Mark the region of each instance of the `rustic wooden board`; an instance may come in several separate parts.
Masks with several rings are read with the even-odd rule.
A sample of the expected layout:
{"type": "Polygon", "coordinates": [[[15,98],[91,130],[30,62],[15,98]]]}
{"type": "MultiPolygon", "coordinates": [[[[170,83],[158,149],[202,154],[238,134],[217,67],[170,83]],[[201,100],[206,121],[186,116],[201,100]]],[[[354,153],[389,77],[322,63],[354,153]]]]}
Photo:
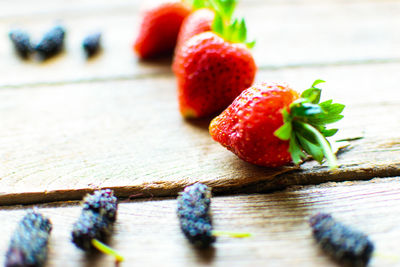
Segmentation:
{"type": "MultiPolygon", "coordinates": [[[[293,187],[276,193],[215,197],[212,206],[216,230],[248,231],[254,235],[248,239],[219,238],[213,250],[198,252],[189,246],[179,230],[175,212],[176,200],[169,198],[160,199],[155,196],[173,196],[186,185],[199,180],[213,186],[215,194],[264,192],[301,184],[318,184],[327,181],[359,180],[400,175],[400,96],[398,92],[400,61],[400,37],[398,33],[400,2],[395,0],[327,0],[241,0],[240,13],[246,16],[251,33],[258,39],[254,52],[260,71],[256,80],[283,80],[300,89],[307,88],[315,78],[326,79],[324,96],[346,104],[345,118],[339,125],[341,129],[337,138],[360,137],[339,155],[340,168],[334,173],[312,161],[304,163],[298,171],[290,167],[274,170],[252,166],[242,161],[211,140],[207,132],[208,121],[187,122],[181,119],[177,111],[174,80],[171,74],[168,59],[152,62],[138,62],[130,49],[138,25],[140,0],[81,0],[77,1],[49,0],[38,1],[4,0],[0,5],[0,216],[3,226],[0,238],[0,253],[5,254],[10,235],[18,221],[31,206],[3,206],[62,200],[79,199],[87,192],[100,187],[113,187],[119,196],[144,199],[132,201],[122,200],[112,245],[123,253],[127,259],[121,266],[144,265],[187,266],[336,266],[314,245],[307,222],[309,215],[321,211],[332,212],[334,216],[368,233],[375,243],[380,256],[374,258],[371,266],[400,266],[399,231],[400,177],[293,187]],[[45,63],[18,60],[6,35],[11,26],[18,25],[29,30],[36,40],[56,20],[62,20],[68,29],[66,52],[56,58],[45,63]],[[80,46],[83,36],[94,29],[101,29],[104,34],[104,52],[89,62],[85,62],[80,46]]],[[[70,230],[80,211],[75,201],[39,204],[38,209],[53,220],[54,228],[50,242],[49,266],[115,266],[110,258],[103,256],[89,260],[70,243],[70,230]]],[[[4,265],[4,257],[0,257],[0,265],[4,265]]]]}
{"type": "Polygon", "coordinates": [[[276,170],[258,167],[245,163],[211,139],[207,129],[208,121],[184,121],[177,112],[174,79],[171,75],[128,81],[120,81],[52,86],[43,86],[35,88],[13,88],[0,90],[0,116],[2,120],[0,127],[0,204],[32,203],[57,200],[78,199],[94,188],[113,187],[119,196],[137,194],[161,196],[174,195],[186,185],[199,181],[212,185],[218,194],[241,190],[249,191],[270,190],[294,184],[320,183],[327,180],[368,179],[377,176],[394,176],[400,174],[399,96],[396,92],[398,63],[363,66],[295,69],[259,72],[258,80],[274,78],[292,81],[297,88],[306,88],[316,77],[329,79],[324,97],[332,97],[346,104],[346,118],[339,125],[342,129],[338,138],[364,136],[361,140],[352,142],[352,148],[339,156],[340,169],[333,172],[312,162],[304,164],[301,171],[292,172],[273,179],[276,175],[294,169],[289,167],[276,170]]]}
{"type": "MultiPolygon", "coordinates": [[[[138,62],[131,48],[138,26],[139,1],[99,1],[99,3],[87,0],[83,1],[73,1],[66,6],[63,1],[46,1],[39,6],[35,1],[22,5],[20,1],[13,2],[1,11],[4,15],[0,17],[0,70],[1,75],[0,87],[28,85],[55,84],[96,80],[123,80],[169,72],[170,68],[167,59],[160,62],[138,62]],[[67,26],[66,52],[58,57],[43,64],[33,61],[23,62],[17,58],[7,37],[7,32],[14,25],[26,28],[36,41],[56,20],[60,20],[67,26]],[[104,52],[92,61],[86,63],[80,44],[86,33],[99,28],[104,32],[104,52]]],[[[238,12],[247,17],[250,33],[257,38],[257,44],[254,49],[254,56],[261,69],[279,68],[306,65],[349,64],[376,61],[400,61],[400,38],[397,25],[400,25],[400,1],[326,1],[322,3],[318,1],[249,1],[243,0],[238,12]]]]}
{"type": "MultiPolygon", "coordinates": [[[[230,197],[213,197],[212,210],[216,230],[246,231],[253,234],[252,238],[240,239],[219,238],[215,244],[214,249],[198,252],[189,245],[180,231],[175,213],[176,201],[172,199],[147,201],[137,201],[120,203],[118,216],[111,244],[125,256],[126,260],[120,266],[283,266],[338,266],[320,251],[311,237],[311,232],[307,222],[309,216],[317,212],[329,212],[338,219],[367,233],[376,246],[376,251],[380,254],[371,261],[371,267],[385,266],[398,266],[400,262],[398,241],[400,237],[400,229],[398,225],[400,218],[400,177],[395,178],[376,179],[366,182],[329,183],[316,186],[294,187],[284,191],[267,194],[242,195],[230,197]]],[[[52,220],[54,228],[51,235],[48,267],[59,266],[105,266],[114,266],[110,258],[102,255],[89,261],[70,241],[71,224],[78,218],[80,208],[73,203],[39,205],[37,209],[52,220]]],[[[17,223],[29,207],[1,207],[0,216],[2,223],[2,233],[0,237],[0,253],[5,254],[10,236],[17,223]]],[[[4,257],[0,257],[0,265],[4,266],[4,257]]]]}

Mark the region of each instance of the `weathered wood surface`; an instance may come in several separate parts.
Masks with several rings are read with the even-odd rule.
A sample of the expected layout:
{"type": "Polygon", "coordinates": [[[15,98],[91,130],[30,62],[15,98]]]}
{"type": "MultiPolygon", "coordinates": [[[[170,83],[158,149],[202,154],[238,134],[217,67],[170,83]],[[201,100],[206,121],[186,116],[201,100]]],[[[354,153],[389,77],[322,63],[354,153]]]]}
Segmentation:
{"type": "Polygon", "coordinates": [[[137,61],[130,48],[137,29],[139,1],[93,2],[87,0],[71,2],[67,7],[62,2],[46,1],[40,4],[22,1],[7,1],[0,15],[0,32],[4,33],[0,43],[1,102],[0,107],[0,204],[26,203],[57,200],[78,199],[89,190],[100,187],[113,187],[121,197],[132,194],[173,195],[184,186],[199,180],[211,184],[219,193],[239,190],[243,187],[249,191],[270,190],[293,184],[319,183],[327,180],[366,179],[376,176],[399,175],[399,110],[397,106],[400,97],[396,93],[400,39],[397,33],[399,3],[395,1],[330,1],[323,3],[312,1],[244,1],[238,11],[246,17],[259,42],[254,52],[261,70],[256,80],[286,80],[298,88],[305,88],[316,78],[323,78],[329,81],[326,92],[328,96],[348,105],[340,136],[344,138],[362,135],[364,139],[353,143],[351,149],[340,156],[341,169],[333,173],[310,162],[303,165],[303,170],[275,176],[294,169],[290,167],[277,170],[256,167],[243,162],[211,140],[207,132],[208,121],[192,122],[183,121],[177,111],[174,80],[167,61],[147,63],[137,61]],[[35,61],[21,61],[14,54],[6,33],[14,24],[27,28],[36,39],[57,19],[64,22],[68,29],[66,52],[55,59],[41,64],[35,61]],[[85,62],[80,47],[80,41],[85,33],[94,29],[102,29],[104,33],[104,52],[91,62],[85,62]],[[370,64],[380,60],[385,64],[370,64]]]}
{"type": "MultiPolygon", "coordinates": [[[[176,214],[176,201],[172,199],[145,201],[139,200],[120,204],[118,217],[111,244],[125,256],[126,260],[120,266],[306,266],[337,266],[319,248],[312,239],[310,229],[307,222],[309,216],[317,212],[331,212],[335,218],[368,234],[376,246],[376,252],[380,255],[373,258],[370,266],[398,266],[400,262],[400,249],[398,242],[400,235],[400,177],[395,178],[376,179],[366,182],[327,183],[317,186],[295,187],[284,191],[267,194],[242,195],[229,197],[213,197],[212,210],[216,230],[246,231],[253,234],[252,238],[242,239],[218,238],[213,249],[202,252],[198,252],[190,246],[180,231],[176,214]]],[[[54,226],[50,240],[50,252],[47,266],[100,266],[105,267],[114,265],[111,258],[102,255],[89,261],[70,241],[71,226],[80,213],[80,208],[73,203],[39,205],[37,209],[52,220],[54,226]]],[[[0,252],[4,255],[11,234],[18,222],[30,206],[0,207],[0,218],[2,222],[2,233],[0,237],[0,252]]],[[[0,265],[3,265],[4,257],[0,257],[0,265]]]]}
{"type": "MultiPolygon", "coordinates": [[[[133,53],[131,47],[138,27],[139,15],[139,1],[75,1],[70,1],[67,6],[63,1],[46,1],[38,5],[36,1],[9,1],[0,3],[0,68],[1,78],[0,87],[28,85],[58,84],[66,82],[75,83],[84,81],[123,80],[169,72],[170,68],[167,59],[160,62],[138,62],[133,53]],[[11,27],[19,26],[28,30],[36,41],[57,20],[63,22],[68,30],[66,40],[66,52],[54,59],[42,64],[33,60],[25,62],[20,60],[14,55],[12,47],[6,36],[11,27]],[[90,62],[85,61],[81,47],[81,42],[86,33],[100,28],[103,32],[104,53],[90,62]]],[[[400,37],[398,33],[400,2],[396,1],[263,1],[244,1],[240,4],[239,13],[246,16],[250,33],[258,40],[253,54],[261,69],[283,68],[292,66],[367,63],[373,61],[400,62],[400,37]]]]}
{"type": "Polygon", "coordinates": [[[302,170],[281,175],[274,180],[273,177],[294,168],[288,167],[277,170],[258,167],[245,163],[211,139],[207,129],[208,121],[189,122],[182,119],[177,109],[174,79],[171,75],[128,81],[120,81],[25,88],[0,89],[2,123],[0,127],[0,191],[0,204],[29,203],[43,201],[78,199],[92,188],[107,187],[114,188],[119,196],[127,196],[140,193],[157,196],[174,195],[186,185],[199,181],[212,185],[218,193],[242,190],[270,190],[294,184],[318,183],[330,180],[363,179],[400,175],[400,107],[400,95],[396,93],[398,63],[360,66],[294,69],[274,71],[263,71],[258,74],[258,80],[271,79],[286,80],[298,88],[307,88],[316,77],[328,80],[323,97],[331,98],[346,104],[345,119],[338,125],[341,129],[338,138],[363,136],[361,140],[351,142],[351,148],[339,156],[340,169],[333,172],[312,162],[303,164],[302,170]]]}
{"type": "MultiPolygon", "coordinates": [[[[395,0],[326,0],[241,0],[240,13],[246,16],[251,33],[258,39],[254,52],[260,70],[256,80],[285,80],[301,91],[317,78],[326,80],[323,98],[332,98],[347,105],[338,138],[364,137],[351,143],[348,149],[339,155],[340,169],[333,172],[310,161],[303,164],[300,170],[270,170],[246,164],[211,140],[207,132],[208,121],[186,122],[178,115],[174,81],[168,59],[157,62],[138,62],[130,49],[137,29],[140,1],[114,0],[44,1],[5,0],[0,2],[0,205],[79,199],[87,192],[99,187],[113,187],[119,196],[144,197],[148,199],[121,203],[112,245],[123,253],[127,259],[121,266],[144,265],[187,266],[336,266],[314,245],[307,222],[308,216],[319,211],[325,211],[369,234],[381,255],[374,258],[370,266],[399,266],[400,177],[293,187],[281,192],[214,198],[212,206],[216,230],[250,231],[254,236],[248,239],[219,238],[214,250],[199,253],[190,247],[180,232],[175,213],[176,200],[170,199],[162,200],[153,196],[175,195],[184,186],[199,180],[213,185],[215,194],[270,191],[296,184],[314,184],[330,181],[358,180],[400,175],[400,95],[398,91],[400,63],[400,37],[398,33],[400,2],[395,0]],[[57,20],[62,20],[68,31],[65,53],[44,63],[18,60],[13,51],[6,33],[14,25],[28,29],[36,39],[57,20]],[[83,35],[95,29],[102,29],[104,36],[103,54],[86,63],[80,45],[83,35]]],[[[52,219],[54,228],[50,242],[49,266],[113,266],[112,260],[104,256],[89,260],[69,242],[71,226],[81,210],[75,202],[39,204],[38,209],[52,219]]],[[[30,206],[0,206],[0,215],[3,228],[0,237],[0,253],[4,256],[12,230],[30,206]]],[[[0,265],[4,265],[4,257],[0,256],[0,265]]]]}

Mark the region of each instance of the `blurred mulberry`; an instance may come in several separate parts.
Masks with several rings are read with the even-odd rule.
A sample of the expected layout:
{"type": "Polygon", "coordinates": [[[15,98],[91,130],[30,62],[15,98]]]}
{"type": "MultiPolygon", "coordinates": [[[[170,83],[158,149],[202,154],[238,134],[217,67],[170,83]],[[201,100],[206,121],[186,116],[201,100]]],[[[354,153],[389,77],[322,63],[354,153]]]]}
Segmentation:
{"type": "Polygon", "coordinates": [[[33,49],[30,41],[30,37],[28,33],[24,31],[20,30],[13,30],[9,32],[9,37],[11,40],[17,52],[21,57],[26,59],[31,53],[33,49]]]}
{"type": "Polygon", "coordinates": [[[88,58],[94,55],[99,51],[100,47],[101,33],[99,32],[97,33],[91,34],[85,37],[82,43],[83,48],[88,58]]]}
{"type": "Polygon", "coordinates": [[[35,47],[35,49],[42,58],[45,59],[49,58],[57,54],[62,51],[64,45],[65,29],[61,26],[59,25],[54,27],[46,33],[45,34],[42,39],[35,47]]]}
{"type": "Polygon", "coordinates": [[[211,197],[211,191],[207,186],[197,182],[196,184],[186,187],[182,193],[178,196],[177,203],[178,207],[177,212],[181,229],[191,243],[198,247],[205,248],[210,246],[216,240],[212,233],[212,229],[213,231],[210,209],[211,197]]]}
{"type": "Polygon", "coordinates": [[[82,205],[82,211],[78,220],[73,226],[72,235],[72,242],[78,247],[86,251],[93,250],[92,239],[96,239],[102,242],[106,242],[109,235],[112,233],[113,225],[116,219],[117,209],[118,206],[117,199],[113,194],[113,190],[107,189],[105,190],[100,190],[95,192],[91,195],[87,195],[84,199],[82,205]]]}
{"type": "Polygon", "coordinates": [[[374,249],[374,245],[373,244],[366,235],[343,224],[335,220],[330,214],[318,213],[310,218],[309,222],[312,228],[314,237],[323,250],[339,262],[351,266],[366,266],[368,263],[374,249]]]}
{"type": "Polygon", "coordinates": [[[83,210],[91,210],[107,217],[110,221],[114,222],[116,220],[117,210],[117,204],[118,206],[117,198],[113,195],[113,191],[109,189],[100,190],[96,191],[91,195],[87,195],[83,200],[82,206],[83,210]]]}
{"type": "Polygon", "coordinates": [[[72,240],[75,245],[80,248],[86,251],[90,251],[93,247],[92,246],[92,239],[96,239],[102,242],[106,242],[108,237],[112,232],[113,226],[111,222],[105,217],[91,210],[84,210],[81,214],[77,222],[73,225],[72,236],[72,240]]]}
{"type": "Polygon", "coordinates": [[[43,266],[47,258],[48,248],[48,241],[52,227],[51,221],[35,211],[30,211],[22,218],[12,236],[8,250],[6,254],[6,260],[5,267],[20,267],[22,266],[37,267],[43,266]]]}

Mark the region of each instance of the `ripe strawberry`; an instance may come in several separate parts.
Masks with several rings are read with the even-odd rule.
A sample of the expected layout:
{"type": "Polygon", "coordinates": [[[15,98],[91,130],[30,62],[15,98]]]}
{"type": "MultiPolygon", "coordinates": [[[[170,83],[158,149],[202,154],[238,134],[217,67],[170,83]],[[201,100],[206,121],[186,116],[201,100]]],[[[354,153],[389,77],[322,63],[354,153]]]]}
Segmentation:
{"type": "Polygon", "coordinates": [[[324,81],[316,80],[310,89],[306,90],[300,95],[284,83],[262,83],[254,85],[241,93],[228,108],[211,121],[209,129],[211,136],[218,142],[247,162],[262,166],[275,167],[286,165],[292,161],[297,165],[308,154],[321,163],[325,156],[331,168],[337,167],[336,159],[326,138],[335,134],[337,129],[326,129],[325,125],[339,120],[344,116],[340,115],[344,108],[343,104],[332,104],[332,100],[319,103],[321,90],[314,86],[324,81]]]}
{"type": "Polygon", "coordinates": [[[212,30],[212,25],[214,18],[214,11],[208,8],[201,8],[194,11],[189,15],[185,18],[181,26],[179,33],[175,50],[175,54],[182,45],[184,43],[192,37],[200,33],[212,30]]]}
{"type": "Polygon", "coordinates": [[[155,7],[145,11],[138,35],[133,46],[134,50],[140,58],[145,59],[154,58],[166,55],[171,55],[174,51],[180,27],[184,19],[191,11],[189,7],[182,2],[165,2],[155,7]]]}
{"type": "Polygon", "coordinates": [[[255,42],[250,43],[246,42],[247,34],[246,26],[244,20],[231,22],[231,17],[235,0],[229,0],[224,1],[220,0],[220,6],[215,12],[215,18],[213,22],[212,28],[214,32],[205,32],[194,36],[182,44],[175,56],[175,61],[173,66],[173,70],[177,78],[178,88],[178,98],[180,111],[184,117],[189,118],[207,117],[221,111],[225,108],[245,89],[251,85],[254,79],[257,67],[249,49],[255,42]]]}

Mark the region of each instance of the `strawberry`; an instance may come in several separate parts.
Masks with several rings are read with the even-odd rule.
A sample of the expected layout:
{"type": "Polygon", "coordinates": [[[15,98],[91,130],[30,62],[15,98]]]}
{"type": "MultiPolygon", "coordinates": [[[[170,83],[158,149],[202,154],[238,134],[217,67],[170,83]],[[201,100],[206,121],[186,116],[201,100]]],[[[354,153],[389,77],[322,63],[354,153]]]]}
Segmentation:
{"type": "Polygon", "coordinates": [[[133,46],[134,50],[141,59],[147,59],[159,57],[159,56],[172,55],[174,51],[180,27],[184,19],[191,11],[190,7],[181,2],[165,2],[144,12],[142,21],[137,38],[136,39],[133,46]]]}
{"type": "Polygon", "coordinates": [[[247,34],[246,26],[244,20],[237,20],[231,21],[231,17],[235,1],[231,0],[220,1],[213,0],[214,5],[218,4],[215,12],[215,16],[212,27],[213,32],[204,32],[194,36],[182,44],[182,46],[178,49],[173,66],[173,70],[177,78],[178,88],[178,98],[180,111],[183,116],[187,118],[195,118],[206,117],[220,112],[224,109],[245,89],[251,85],[254,79],[257,67],[249,49],[255,42],[246,42],[247,34]]]}
{"type": "Polygon", "coordinates": [[[194,36],[200,33],[212,30],[212,23],[214,19],[214,11],[209,8],[201,8],[194,11],[189,15],[185,18],[181,26],[179,33],[175,50],[176,54],[179,48],[189,39],[194,36]]]}
{"type": "Polygon", "coordinates": [[[240,94],[227,109],[211,121],[209,131],[214,140],[220,143],[245,161],[258,165],[270,167],[279,167],[293,162],[298,165],[308,154],[321,163],[325,156],[331,169],[337,167],[336,159],[326,138],[335,134],[338,129],[326,129],[326,124],[335,122],[343,118],[341,114],[345,105],[334,103],[330,100],[319,103],[321,90],[314,86],[324,81],[316,80],[310,89],[306,90],[300,95],[284,83],[259,83],[247,89],[240,94]]]}

